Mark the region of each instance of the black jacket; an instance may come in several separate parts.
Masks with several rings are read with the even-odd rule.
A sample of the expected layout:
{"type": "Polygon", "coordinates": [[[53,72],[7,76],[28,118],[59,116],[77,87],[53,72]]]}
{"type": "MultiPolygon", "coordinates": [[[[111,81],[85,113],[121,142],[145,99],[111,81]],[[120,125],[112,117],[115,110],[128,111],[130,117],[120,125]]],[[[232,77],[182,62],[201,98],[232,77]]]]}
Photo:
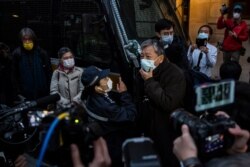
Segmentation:
{"type": "Polygon", "coordinates": [[[134,121],[136,114],[136,108],[133,102],[131,96],[127,93],[129,92],[125,92],[121,93],[120,98],[118,102],[114,101],[107,93],[106,95],[97,93],[92,93],[88,98],[86,104],[87,109],[94,113],[95,114],[101,117],[107,118],[107,122],[118,123],[116,122],[134,121]]]}
{"type": "Polygon", "coordinates": [[[16,81],[17,92],[27,98],[27,100],[34,100],[39,98],[45,96],[49,95],[49,89],[52,73],[51,65],[49,56],[48,56],[46,51],[41,48],[37,46],[31,51],[27,51],[20,47],[17,48],[12,52],[13,60],[14,73],[16,81]]]}
{"type": "Polygon", "coordinates": [[[150,112],[151,117],[150,125],[151,123],[150,130],[150,136],[154,140],[156,147],[157,151],[158,151],[163,164],[163,166],[174,166],[173,162],[174,156],[172,151],[173,141],[173,131],[170,124],[170,115],[176,108],[182,107],[184,95],[185,95],[186,83],[184,75],[181,69],[180,69],[175,65],[171,63],[166,59],[153,71],[153,77],[146,80],[144,84],[145,88],[145,93],[149,99],[148,104],[148,112],[150,112]]]}
{"type": "MultiPolygon", "coordinates": [[[[180,37],[175,35],[173,40],[171,44],[169,45],[165,45],[164,48],[165,54],[169,61],[174,64],[176,65],[180,68],[184,70],[190,69],[189,64],[187,57],[187,52],[188,48],[185,42],[180,37]]],[[[160,39],[160,38],[156,36],[151,39],[161,40],[160,39]]]]}
{"type": "Polygon", "coordinates": [[[110,156],[112,160],[112,166],[115,167],[122,166],[122,144],[124,140],[134,135],[133,129],[133,122],[135,119],[137,113],[136,108],[133,102],[131,97],[128,92],[122,92],[120,96],[116,102],[107,93],[106,95],[102,94],[94,93],[89,96],[86,103],[86,107],[89,111],[88,112],[89,115],[92,115],[92,120],[97,121],[101,128],[102,133],[105,140],[106,140],[110,156]],[[108,119],[105,121],[101,121],[93,117],[93,115],[99,117],[108,119]]]}

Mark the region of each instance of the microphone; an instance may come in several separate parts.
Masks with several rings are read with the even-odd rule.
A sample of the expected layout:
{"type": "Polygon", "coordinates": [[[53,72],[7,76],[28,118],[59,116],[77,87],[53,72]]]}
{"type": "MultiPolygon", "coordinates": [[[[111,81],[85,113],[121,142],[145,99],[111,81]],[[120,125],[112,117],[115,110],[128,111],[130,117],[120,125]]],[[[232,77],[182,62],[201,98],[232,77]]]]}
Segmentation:
{"type": "Polygon", "coordinates": [[[53,103],[59,100],[60,100],[60,95],[56,93],[57,94],[55,94],[48,96],[40,98],[36,100],[36,105],[39,106],[41,105],[53,103]]]}
{"type": "Polygon", "coordinates": [[[9,109],[6,111],[1,113],[2,116],[0,116],[0,120],[11,115],[18,113],[33,107],[40,106],[46,104],[53,103],[59,100],[60,100],[60,95],[56,93],[56,94],[51,95],[40,98],[34,101],[28,101],[13,108],[9,109]]]}

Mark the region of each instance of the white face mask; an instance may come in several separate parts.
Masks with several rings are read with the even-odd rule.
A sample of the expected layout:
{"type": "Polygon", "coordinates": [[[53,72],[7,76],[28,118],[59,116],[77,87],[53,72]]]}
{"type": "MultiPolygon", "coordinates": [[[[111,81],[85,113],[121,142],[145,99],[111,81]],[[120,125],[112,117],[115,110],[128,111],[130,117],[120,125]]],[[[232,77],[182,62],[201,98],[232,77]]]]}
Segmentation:
{"type": "Polygon", "coordinates": [[[108,89],[104,91],[106,92],[110,92],[111,91],[113,87],[113,83],[111,79],[109,78],[107,82],[107,85],[108,89]]]}
{"type": "Polygon", "coordinates": [[[154,63],[154,60],[142,59],[141,60],[141,67],[144,71],[149,72],[151,68],[153,71],[156,67],[154,63]]]}
{"type": "Polygon", "coordinates": [[[63,66],[66,68],[70,68],[74,67],[75,63],[74,59],[72,58],[64,60],[63,61],[63,66]]]}
{"type": "Polygon", "coordinates": [[[241,14],[236,12],[234,13],[233,14],[233,18],[235,19],[239,19],[241,15],[239,15],[241,14]]]}
{"type": "Polygon", "coordinates": [[[173,38],[173,35],[164,35],[162,36],[161,37],[161,38],[164,44],[171,44],[173,40],[174,36],[173,38]]]}

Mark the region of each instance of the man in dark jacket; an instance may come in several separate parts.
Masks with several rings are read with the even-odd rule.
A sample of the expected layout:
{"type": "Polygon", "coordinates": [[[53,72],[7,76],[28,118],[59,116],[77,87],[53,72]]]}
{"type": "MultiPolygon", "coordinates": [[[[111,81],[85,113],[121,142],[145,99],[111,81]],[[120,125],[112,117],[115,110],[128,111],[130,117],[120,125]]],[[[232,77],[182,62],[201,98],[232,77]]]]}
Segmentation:
{"type": "Polygon", "coordinates": [[[161,159],[163,166],[176,166],[173,159],[175,158],[172,152],[172,143],[173,139],[171,137],[173,132],[170,126],[169,118],[172,111],[177,108],[182,106],[186,85],[185,78],[182,70],[175,65],[169,62],[164,52],[163,48],[160,43],[156,40],[149,39],[145,41],[141,44],[142,53],[141,54],[141,67],[140,74],[144,81],[144,85],[145,93],[148,98],[148,105],[147,110],[142,112],[150,112],[151,117],[147,123],[151,125],[150,130],[150,136],[154,140],[156,147],[161,159]]]}
{"type": "Polygon", "coordinates": [[[13,51],[13,57],[14,73],[16,77],[17,87],[18,93],[25,97],[28,100],[34,100],[39,98],[45,96],[49,95],[49,88],[51,77],[52,72],[51,67],[50,60],[47,54],[43,49],[39,47],[36,36],[33,30],[29,28],[23,28],[20,32],[20,37],[21,45],[13,51]]]}
{"type": "Polygon", "coordinates": [[[164,45],[164,47],[165,53],[170,62],[175,64],[182,69],[188,69],[189,66],[188,61],[186,56],[187,52],[187,47],[185,43],[179,36],[175,35],[174,30],[174,23],[171,21],[167,19],[160,19],[155,25],[155,31],[157,39],[161,41],[164,45]]]}

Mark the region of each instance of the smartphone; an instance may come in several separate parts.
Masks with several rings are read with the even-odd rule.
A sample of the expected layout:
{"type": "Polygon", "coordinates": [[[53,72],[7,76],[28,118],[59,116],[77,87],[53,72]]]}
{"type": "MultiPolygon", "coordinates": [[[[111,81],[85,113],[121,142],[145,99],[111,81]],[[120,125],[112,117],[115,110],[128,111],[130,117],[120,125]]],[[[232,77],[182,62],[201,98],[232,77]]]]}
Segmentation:
{"type": "Polygon", "coordinates": [[[112,91],[118,92],[117,91],[117,85],[119,82],[119,78],[121,77],[119,73],[116,73],[110,72],[109,76],[110,78],[113,82],[113,86],[112,91]]]}

